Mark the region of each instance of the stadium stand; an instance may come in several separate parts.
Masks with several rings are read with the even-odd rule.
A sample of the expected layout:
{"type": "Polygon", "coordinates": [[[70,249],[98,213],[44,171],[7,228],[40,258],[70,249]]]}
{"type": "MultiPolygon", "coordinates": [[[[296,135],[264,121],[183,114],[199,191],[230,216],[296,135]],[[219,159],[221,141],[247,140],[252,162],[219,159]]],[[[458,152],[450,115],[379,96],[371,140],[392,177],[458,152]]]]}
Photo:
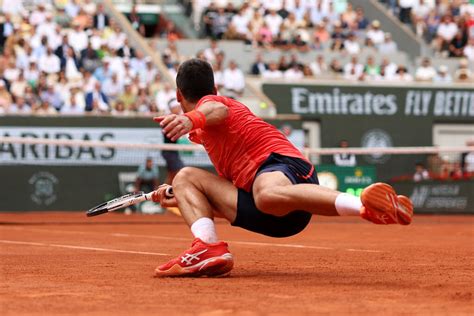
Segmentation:
{"type": "MultiPolygon", "coordinates": [[[[103,5],[90,0],[42,2],[4,0],[0,20],[0,64],[2,77],[0,83],[0,113],[77,114],[150,114],[168,106],[158,95],[172,95],[164,83],[174,79],[179,62],[194,55],[208,60],[215,69],[217,86],[222,94],[246,99],[249,95],[249,79],[266,80],[334,80],[378,82],[470,82],[474,80],[473,69],[474,46],[472,5],[465,1],[456,1],[451,4],[441,1],[442,5],[433,8],[432,1],[401,1],[395,5],[393,1],[384,1],[406,24],[419,20],[415,17],[433,14],[448,21],[424,28],[423,35],[414,23],[414,30],[425,37],[438,53],[428,57],[418,57],[415,61],[403,51],[379,21],[366,18],[363,8],[354,6],[347,0],[333,1],[280,0],[266,1],[180,1],[192,19],[191,23],[206,39],[181,39],[182,34],[173,22],[164,20],[157,37],[148,42],[162,58],[162,72],[158,71],[154,59],[130,43],[133,39],[126,35],[114,18],[109,17],[103,5]],[[450,26],[443,31],[443,23],[451,24],[453,32],[451,41],[440,42],[443,33],[448,33],[450,26]],[[448,55],[464,58],[443,58],[448,55]],[[408,11],[404,6],[413,3],[408,11]]],[[[144,36],[145,30],[137,6],[132,5],[127,16],[132,29],[144,36]]]]}
{"type": "Polygon", "coordinates": [[[450,1],[418,0],[404,0],[400,1],[386,0],[380,0],[387,5],[390,11],[399,18],[401,22],[410,25],[416,35],[426,40],[438,56],[447,57],[464,57],[471,61],[474,61],[473,49],[474,25],[474,2],[467,0],[450,1]]]}
{"type": "Polygon", "coordinates": [[[156,97],[160,91],[164,89],[160,75],[149,57],[131,47],[126,36],[114,20],[109,18],[105,12],[103,5],[87,0],[82,2],[76,1],[58,1],[54,5],[41,3],[37,5],[23,6],[21,1],[9,6],[10,1],[3,1],[0,44],[2,51],[0,65],[2,72],[0,84],[0,113],[27,114],[31,113],[53,115],[59,113],[64,114],[105,113],[122,114],[139,113],[146,114],[158,112],[159,107],[156,97]]]}

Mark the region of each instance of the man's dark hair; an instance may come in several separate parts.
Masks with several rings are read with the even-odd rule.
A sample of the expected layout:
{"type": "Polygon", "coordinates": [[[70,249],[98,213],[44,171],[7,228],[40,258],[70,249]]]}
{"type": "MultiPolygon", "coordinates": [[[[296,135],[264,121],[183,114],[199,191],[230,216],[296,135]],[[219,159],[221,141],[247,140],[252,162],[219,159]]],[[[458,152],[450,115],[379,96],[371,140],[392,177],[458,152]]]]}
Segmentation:
{"type": "Polygon", "coordinates": [[[203,97],[207,95],[214,94],[214,74],[211,65],[207,62],[199,59],[193,58],[182,63],[179,68],[176,79],[177,88],[178,88],[185,99],[190,102],[196,102],[203,97]]]}

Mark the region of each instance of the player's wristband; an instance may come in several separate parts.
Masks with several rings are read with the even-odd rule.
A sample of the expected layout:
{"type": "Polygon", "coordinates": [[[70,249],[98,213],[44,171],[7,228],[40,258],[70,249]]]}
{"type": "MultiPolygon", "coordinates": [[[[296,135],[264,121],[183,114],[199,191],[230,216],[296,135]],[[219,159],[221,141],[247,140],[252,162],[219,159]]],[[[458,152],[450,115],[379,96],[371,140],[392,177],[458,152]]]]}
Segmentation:
{"type": "Polygon", "coordinates": [[[193,124],[193,126],[192,130],[195,130],[204,128],[206,122],[206,118],[205,114],[200,111],[194,110],[191,111],[184,114],[186,116],[190,119],[193,124]]]}

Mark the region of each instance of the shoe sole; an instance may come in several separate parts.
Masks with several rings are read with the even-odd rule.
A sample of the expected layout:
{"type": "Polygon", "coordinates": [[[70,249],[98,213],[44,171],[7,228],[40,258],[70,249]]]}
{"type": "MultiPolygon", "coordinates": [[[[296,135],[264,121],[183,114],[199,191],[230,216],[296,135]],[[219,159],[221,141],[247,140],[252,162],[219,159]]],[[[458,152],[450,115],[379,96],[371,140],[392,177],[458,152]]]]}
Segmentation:
{"type": "Polygon", "coordinates": [[[392,211],[396,206],[397,196],[394,190],[390,185],[383,183],[375,183],[364,189],[361,195],[361,201],[364,206],[370,209],[375,209],[381,211],[385,213],[392,211]]]}
{"type": "Polygon", "coordinates": [[[366,208],[381,211],[389,216],[392,214],[396,216],[395,221],[402,225],[410,225],[413,214],[413,206],[409,198],[403,195],[398,196],[392,186],[385,183],[375,183],[366,188],[361,195],[361,202],[366,208]]]}
{"type": "Polygon", "coordinates": [[[401,207],[400,207],[398,212],[397,213],[400,225],[408,225],[411,223],[413,215],[413,204],[409,198],[405,196],[399,194],[398,199],[399,203],[401,207]]]}
{"type": "Polygon", "coordinates": [[[197,267],[196,266],[188,267],[182,267],[177,264],[173,265],[170,269],[164,271],[157,269],[155,269],[154,277],[199,277],[203,276],[212,277],[224,277],[229,275],[233,267],[233,260],[230,254],[227,254],[222,256],[208,259],[205,262],[205,263],[197,267]]]}

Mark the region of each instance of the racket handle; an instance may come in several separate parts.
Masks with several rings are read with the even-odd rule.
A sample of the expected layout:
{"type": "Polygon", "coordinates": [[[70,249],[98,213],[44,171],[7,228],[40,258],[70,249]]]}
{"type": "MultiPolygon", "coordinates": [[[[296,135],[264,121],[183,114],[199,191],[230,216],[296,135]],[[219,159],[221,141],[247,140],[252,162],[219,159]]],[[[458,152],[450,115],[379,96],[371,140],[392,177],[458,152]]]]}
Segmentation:
{"type": "MultiPolygon", "coordinates": [[[[173,190],[171,186],[170,186],[166,189],[165,194],[165,196],[168,198],[173,198],[174,196],[173,190]]],[[[155,191],[153,191],[146,194],[145,195],[145,200],[152,200],[152,196],[155,191]]]]}
{"type": "Polygon", "coordinates": [[[166,189],[165,194],[167,198],[173,198],[174,196],[173,188],[170,186],[166,189]]]}

